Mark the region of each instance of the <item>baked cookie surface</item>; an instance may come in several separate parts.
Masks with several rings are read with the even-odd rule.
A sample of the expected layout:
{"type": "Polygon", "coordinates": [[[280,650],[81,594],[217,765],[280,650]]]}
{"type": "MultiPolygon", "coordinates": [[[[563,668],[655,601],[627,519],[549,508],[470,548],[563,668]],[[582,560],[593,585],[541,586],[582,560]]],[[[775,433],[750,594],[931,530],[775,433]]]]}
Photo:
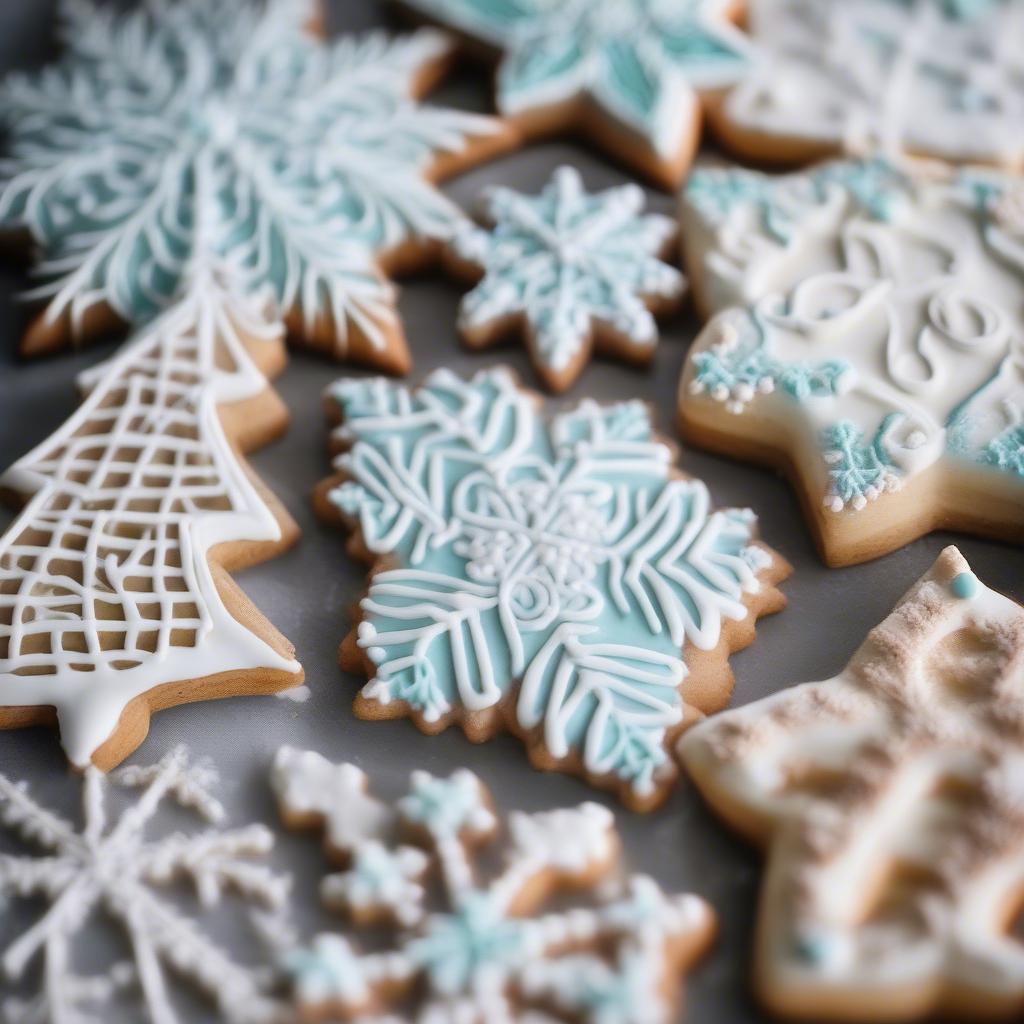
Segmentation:
{"type": "Polygon", "coordinates": [[[683,738],[678,748],[685,767],[711,805],[729,823],[769,851],[758,921],[755,981],[760,996],[774,1012],[800,1020],[905,1021],[932,1019],[935,1014],[958,1020],[1018,1020],[1024,1006],[1024,951],[1011,933],[1024,879],[1024,833],[1020,764],[1024,710],[1024,607],[984,586],[955,548],[947,548],[883,623],[873,630],[845,670],[833,679],[796,686],[701,723],[683,738]]]}
{"type": "Polygon", "coordinates": [[[416,391],[379,379],[342,381],[327,396],[337,428],[337,475],[317,491],[320,514],[353,530],[350,551],[373,565],[368,592],[356,613],[357,624],[342,647],[342,666],[371,678],[355,703],[358,716],[371,719],[410,716],[427,733],[457,722],[477,742],[505,729],[523,737],[536,766],[575,771],[620,794],[633,807],[649,809],[666,795],[675,773],[665,749],[669,739],[690,721],[727,703],[732,684],[726,656],[753,641],[756,617],[782,608],[776,584],[790,571],[783,559],[757,541],[755,515],[748,509],[712,510],[707,487],[673,469],[673,450],[654,434],[648,409],[639,401],[602,406],[588,400],[545,423],[537,397],[520,389],[509,372],[497,368],[466,379],[438,370],[416,391]]]}
{"type": "Polygon", "coordinates": [[[973,171],[935,177],[902,172],[889,162],[877,161],[828,164],[781,178],[741,170],[705,170],[694,175],[686,190],[683,220],[691,276],[700,306],[716,314],[688,353],[678,400],[686,439],[726,454],[779,466],[793,477],[825,561],[836,566],[876,557],[936,528],[952,528],[1012,540],[1024,537],[1024,187],[1016,177],[973,171]]]}

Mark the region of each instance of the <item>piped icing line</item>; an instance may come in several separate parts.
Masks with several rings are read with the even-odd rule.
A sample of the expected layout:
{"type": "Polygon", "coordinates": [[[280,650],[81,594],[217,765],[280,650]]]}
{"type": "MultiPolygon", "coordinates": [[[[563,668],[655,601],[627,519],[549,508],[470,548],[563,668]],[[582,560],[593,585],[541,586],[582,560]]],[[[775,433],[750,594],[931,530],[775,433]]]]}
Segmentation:
{"type": "Polygon", "coordinates": [[[711,804],[769,851],[758,929],[756,975],[761,993],[775,1011],[835,1019],[835,1007],[854,998],[862,1016],[883,1020],[898,1005],[901,1020],[917,1020],[945,1014],[967,1017],[983,1011],[986,1019],[1016,1019],[1024,1005],[1024,955],[1006,928],[1024,880],[1021,768],[1022,683],[1024,679],[1024,608],[985,585],[955,548],[949,548],[870,635],[843,672],[826,682],[801,684],[698,725],[681,740],[678,750],[685,766],[711,804]]]}
{"type": "Polygon", "coordinates": [[[350,764],[333,765],[316,753],[285,747],[275,757],[271,778],[285,823],[308,820],[311,811],[327,831],[329,848],[347,862],[345,870],[324,880],[323,899],[354,923],[386,921],[390,934],[380,952],[361,952],[351,925],[343,934],[321,933],[299,949],[281,949],[299,1012],[340,1014],[341,1020],[360,1020],[362,1014],[383,1012],[412,996],[417,1020],[460,1020],[507,1024],[524,1019],[524,1007],[544,1007],[543,1019],[599,1024],[630,1024],[641,1007],[644,1021],[661,1024],[677,1018],[673,979],[687,969],[705,948],[715,925],[711,909],[695,895],[668,896],[647,876],[624,874],[619,865],[620,843],[610,811],[595,804],[531,814],[508,814],[503,865],[489,879],[477,868],[474,850],[494,844],[500,821],[482,782],[465,768],[445,778],[414,771],[406,795],[388,803],[369,794],[364,773],[350,764]],[[432,903],[422,882],[428,872],[440,881],[440,904],[432,903]],[[572,891],[572,905],[547,908],[551,901],[572,891]]]}
{"type": "Polygon", "coordinates": [[[322,511],[357,532],[356,550],[376,564],[356,628],[342,649],[345,664],[372,676],[357,701],[357,713],[367,717],[411,716],[430,733],[456,722],[479,737],[504,726],[538,747],[544,765],[581,769],[593,780],[620,791],[633,805],[649,807],[664,795],[674,775],[664,744],[700,710],[687,702],[701,680],[688,681],[690,653],[705,652],[725,657],[729,648],[750,641],[756,616],[782,607],[775,585],[788,571],[780,558],[756,540],[756,518],[749,509],[712,510],[707,488],[673,470],[671,449],[654,435],[647,408],[636,401],[603,406],[587,401],[545,423],[534,396],[520,389],[510,372],[496,368],[465,380],[445,370],[432,373],[416,391],[382,380],[341,380],[328,394],[342,422],[335,435],[338,475],[320,491],[322,511]]]}
{"type": "MultiPolygon", "coordinates": [[[[500,56],[496,90],[497,110],[528,125],[532,117],[548,126],[550,110],[578,110],[581,97],[602,115],[631,134],[633,151],[647,150],[652,159],[672,165],[690,146],[701,116],[700,94],[732,85],[746,73],[751,62],[750,39],[730,22],[738,6],[728,0],[687,0],[683,4],[656,0],[569,0],[554,4],[541,0],[520,0],[512,6],[496,0],[399,0],[399,5],[435,23],[457,30],[500,56]]],[[[563,116],[567,129],[579,128],[584,117],[563,116]]],[[[684,168],[668,174],[678,185],[684,168]]]]}
{"type": "Polygon", "coordinates": [[[829,148],[855,156],[881,151],[891,156],[919,154],[962,163],[988,163],[1013,171],[1024,167],[1024,145],[1019,128],[1024,118],[1024,59],[1016,42],[1024,33],[1024,9],[1014,0],[966,4],[934,0],[752,0],[748,6],[748,24],[759,58],[726,98],[723,108],[725,138],[741,148],[755,146],[784,154],[794,147],[829,148]]]}
{"type": "Polygon", "coordinates": [[[507,143],[503,127],[492,118],[419,105],[414,97],[433,81],[450,54],[450,44],[438,33],[426,31],[395,40],[376,33],[324,43],[308,29],[315,4],[290,0],[239,0],[233,4],[148,0],[128,12],[79,0],[62,5],[64,58],[39,74],[12,75],[3,83],[3,117],[11,156],[1,166],[0,227],[29,231],[44,255],[38,271],[44,281],[32,296],[50,303],[26,344],[45,348],[65,324],[82,334],[93,311],[104,306],[130,324],[150,319],[180,294],[191,250],[189,240],[199,200],[214,206],[217,227],[208,240],[212,255],[228,260],[247,290],[269,290],[294,334],[332,354],[394,369],[408,364],[392,288],[379,267],[400,256],[402,264],[448,237],[463,215],[429,180],[507,143]],[[206,162],[213,186],[200,197],[195,170],[206,162]]]}
{"type": "Polygon", "coordinates": [[[573,381],[595,345],[625,350],[631,360],[650,360],[659,337],[654,311],[664,312],[682,300],[686,279],[661,258],[678,232],[671,218],[643,213],[645,199],[642,190],[632,184],[590,195],[575,168],[561,166],[538,196],[525,195],[506,188],[490,188],[484,193],[483,210],[488,227],[466,224],[454,234],[448,250],[458,265],[466,267],[480,282],[460,303],[458,324],[463,337],[472,344],[489,343],[505,333],[510,319],[520,324],[535,364],[549,386],[560,389],[573,381]]]}
{"type": "Polygon", "coordinates": [[[748,171],[711,169],[695,172],[684,194],[684,231],[703,304],[719,312],[694,343],[684,373],[680,400],[685,424],[698,403],[716,402],[737,416],[737,432],[745,417],[774,416],[821,453],[821,463],[806,484],[831,513],[856,513],[934,467],[973,478],[976,488],[1002,499],[1024,489],[1021,422],[1024,411],[1024,222],[1016,213],[1023,187],[1014,177],[974,170],[937,176],[877,159],[827,164],[793,175],[773,177],[748,171]]]}

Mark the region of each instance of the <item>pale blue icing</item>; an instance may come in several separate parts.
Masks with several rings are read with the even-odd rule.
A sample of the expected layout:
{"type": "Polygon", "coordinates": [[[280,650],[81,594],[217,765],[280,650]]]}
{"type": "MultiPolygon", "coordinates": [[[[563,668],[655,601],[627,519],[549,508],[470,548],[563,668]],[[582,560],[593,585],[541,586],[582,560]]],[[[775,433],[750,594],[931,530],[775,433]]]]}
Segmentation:
{"type": "MultiPolygon", "coordinates": [[[[994,8],[1003,5],[1007,0],[932,0],[936,7],[948,18],[958,21],[970,21],[978,18],[988,13],[994,8]]],[[[904,7],[912,7],[918,4],[920,0],[888,0],[904,7]]]]}
{"type": "Polygon", "coordinates": [[[692,128],[685,104],[690,87],[720,87],[738,80],[748,63],[748,47],[741,33],[712,12],[717,5],[704,0],[681,0],[669,5],[660,0],[511,0],[410,0],[411,5],[424,13],[478,37],[506,53],[498,73],[498,105],[503,112],[514,113],[568,101],[584,90],[611,115],[642,134],[655,151],[671,156],[692,128]]]}
{"type": "Polygon", "coordinates": [[[900,474],[887,455],[884,439],[893,417],[887,416],[869,442],[862,431],[851,421],[842,421],[823,430],[819,441],[829,466],[830,494],[836,496],[846,505],[856,506],[858,499],[871,500],[888,487],[900,474]]]}
{"type": "Polygon", "coordinates": [[[610,772],[648,793],[665,758],[664,736],[681,715],[682,646],[688,641],[709,649],[717,644],[722,618],[743,618],[743,590],[756,588],[756,573],[765,567],[764,554],[753,547],[754,517],[743,510],[711,515],[703,485],[670,480],[669,450],[655,440],[646,407],[635,401],[607,407],[588,405],[544,423],[533,402],[498,370],[466,382],[442,372],[414,394],[382,380],[342,382],[334,391],[354,450],[340,465],[354,479],[335,490],[330,500],[360,523],[364,541],[400,568],[372,578],[359,639],[378,672],[366,693],[381,701],[404,700],[431,722],[462,706],[492,707],[524,679],[515,710],[523,727],[544,724],[548,745],[565,743],[558,756],[579,753],[593,771],[610,772]]]}
{"type": "Polygon", "coordinates": [[[407,821],[424,828],[435,838],[455,838],[468,829],[484,807],[481,798],[480,786],[470,774],[457,774],[445,779],[429,776],[415,776],[409,793],[398,802],[398,811],[407,821]]]}
{"type": "Polygon", "coordinates": [[[183,0],[124,13],[65,5],[67,53],[56,66],[31,75],[11,75],[0,89],[0,115],[11,157],[0,175],[0,226],[27,226],[43,250],[50,295],[68,283],[75,296],[98,292],[127,320],[144,322],[179,293],[195,259],[223,258],[251,288],[269,287],[283,306],[302,305],[305,313],[337,312],[351,302],[380,303],[388,296],[371,259],[373,252],[420,236],[447,237],[459,213],[420,176],[440,152],[460,147],[467,135],[489,130],[485,118],[416,106],[407,93],[420,68],[445,47],[429,33],[392,42],[377,36],[325,45],[304,30],[305,5],[247,0],[230,4],[183,0]]]}

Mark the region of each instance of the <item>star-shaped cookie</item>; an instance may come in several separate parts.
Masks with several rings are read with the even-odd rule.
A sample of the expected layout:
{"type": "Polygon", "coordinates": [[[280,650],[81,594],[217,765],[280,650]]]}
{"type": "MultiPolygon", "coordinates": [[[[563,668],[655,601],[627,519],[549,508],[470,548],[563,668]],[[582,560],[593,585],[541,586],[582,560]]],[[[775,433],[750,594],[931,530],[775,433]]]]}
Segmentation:
{"type": "Polygon", "coordinates": [[[984,586],[955,548],[947,548],[883,623],[873,630],[845,670],[831,680],[797,686],[699,724],[679,744],[681,759],[702,792],[721,817],[769,851],[756,938],[756,987],[774,1013],[801,1020],[917,1021],[938,1015],[951,1020],[1019,1020],[1024,1010],[1024,949],[1011,930],[1024,886],[1024,607],[984,586]]]}

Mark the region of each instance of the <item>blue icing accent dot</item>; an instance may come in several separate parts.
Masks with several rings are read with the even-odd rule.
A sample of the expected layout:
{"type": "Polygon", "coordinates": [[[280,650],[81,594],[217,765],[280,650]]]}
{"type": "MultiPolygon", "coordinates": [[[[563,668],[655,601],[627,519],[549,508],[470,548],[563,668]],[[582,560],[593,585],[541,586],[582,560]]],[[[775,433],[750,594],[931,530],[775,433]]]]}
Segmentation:
{"type": "Polygon", "coordinates": [[[961,599],[969,599],[974,597],[978,593],[979,587],[979,583],[977,577],[971,572],[961,572],[950,582],[950,589],[953,595],[961,599]]]}

